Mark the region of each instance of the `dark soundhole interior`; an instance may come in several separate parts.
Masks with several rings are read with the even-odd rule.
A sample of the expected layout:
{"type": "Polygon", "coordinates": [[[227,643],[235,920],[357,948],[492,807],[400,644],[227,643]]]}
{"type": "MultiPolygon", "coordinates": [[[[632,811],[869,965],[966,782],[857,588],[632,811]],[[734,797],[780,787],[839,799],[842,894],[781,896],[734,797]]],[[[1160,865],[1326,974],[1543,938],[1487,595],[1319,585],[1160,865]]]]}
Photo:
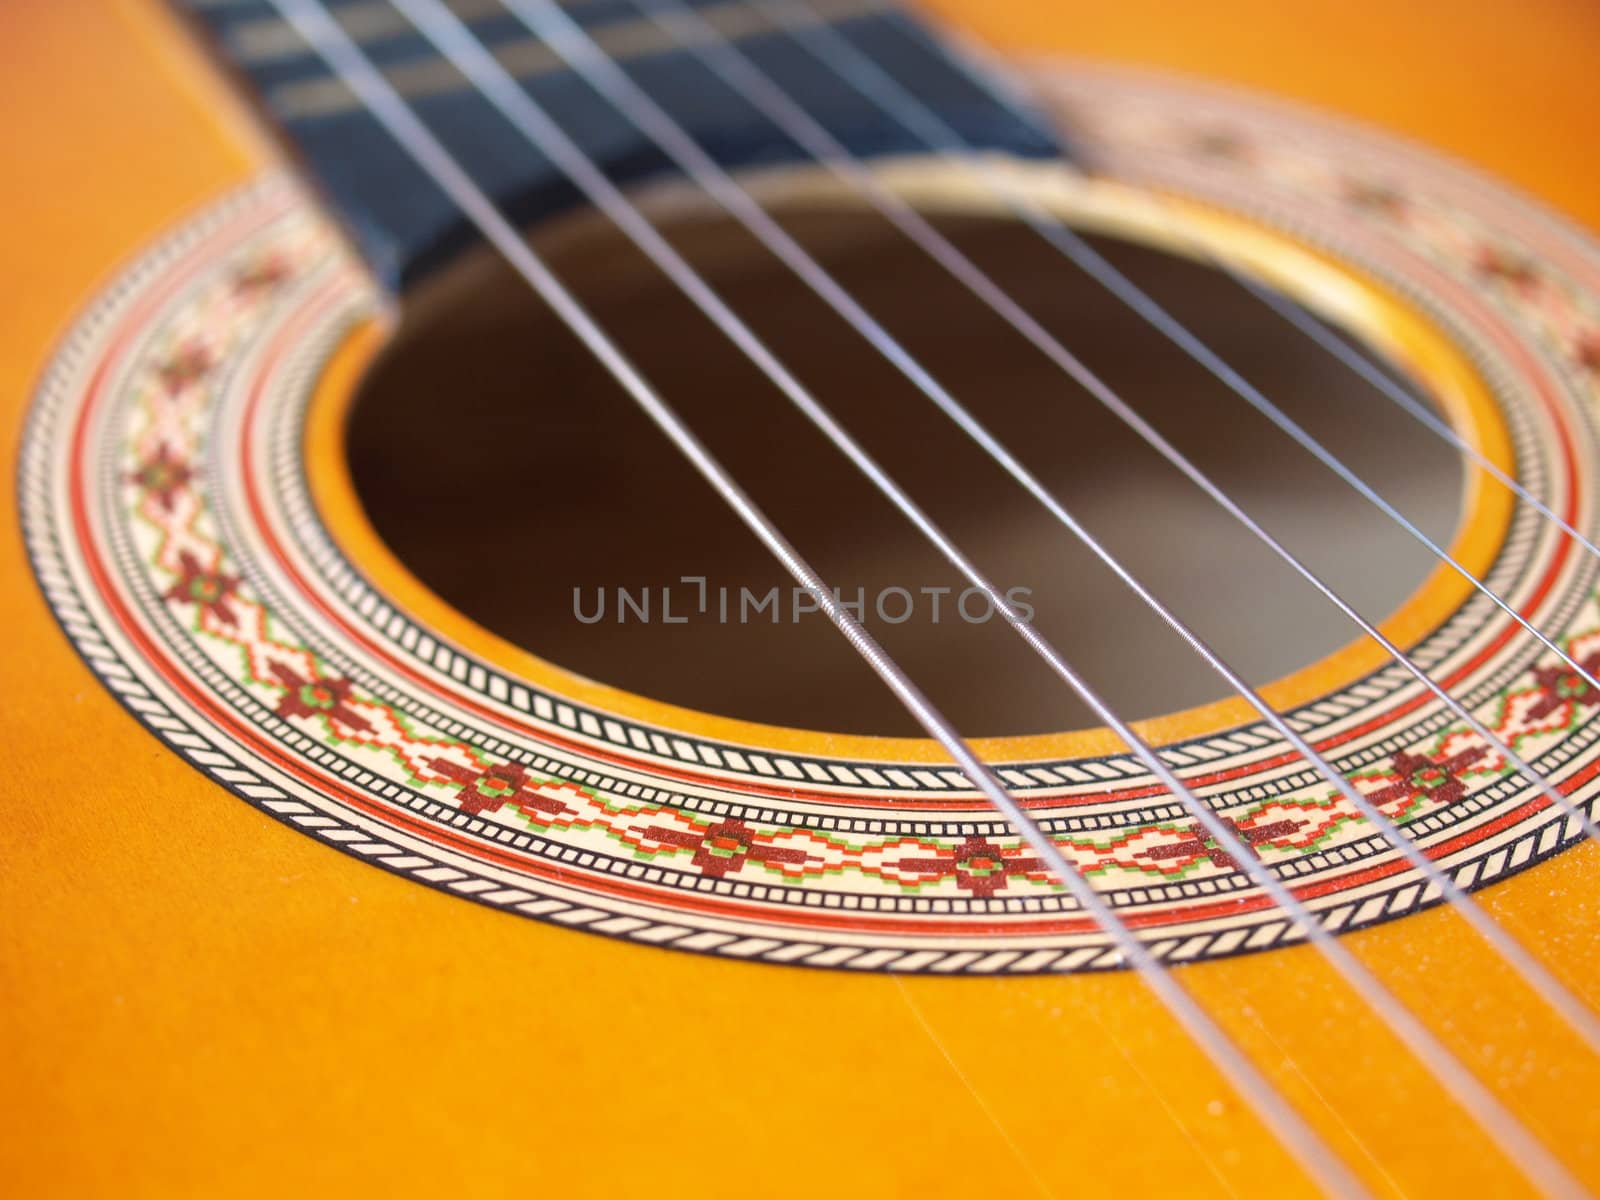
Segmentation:
{"type": "MultiPolygon", "coordinates": [[[[349,425],[350,460],[358,492],[380,535],[427,586],[482,625],[567,669],[663,701],[761,722],[876,735],[920,732],[825,618],[794,612],[790,578],[530,290],[485,253],[409,297],[402,331],[369,373],[349,425]],[[780,612],[755,607],[776,587],[780,612]]],[[[805,556],[850,600],[864,592],[867,626],[966,734],[1029,734],[1095,724],[1088,710],[980,600],[961,579],[783,397],[618,234],[587,225],[543,238],[546,256],[642,370],[805,556]]],[[[1254,683],[1301,668],[1352,640],[1356,630],[1096,402],[915,249],[864,213],[786,213],[786,224],[1126,565],[1254,683]]],[[[1082,546],[829,309],[735,227],[701,214],[667,222],[674,241],[788,366],[1003,589],[1020,588],[1038,627],[1123,716],[1145,717],[1220,698],[1228,689],[1082,546]]],[[[940,218],[944,229],[1098,373],[1364,612],[1380,618],[1402,603],[1434,566],[1426,551],[1034,235],[1003,219],[940,218]]],[[[1434,537],[1447,540],[1459,518],[1463,472],[1448,447],[1217,271],[1148,248],[1102,238],[1095,244],[1434,537]]]]}

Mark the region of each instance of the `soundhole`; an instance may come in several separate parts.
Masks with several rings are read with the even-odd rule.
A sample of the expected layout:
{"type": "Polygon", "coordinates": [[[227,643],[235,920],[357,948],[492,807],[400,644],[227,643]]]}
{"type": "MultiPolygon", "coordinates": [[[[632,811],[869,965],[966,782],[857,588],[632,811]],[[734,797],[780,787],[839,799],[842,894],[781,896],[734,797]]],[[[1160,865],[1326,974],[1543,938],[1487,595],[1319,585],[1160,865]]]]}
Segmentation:
{"type": "MultiPolygon", "coordinates": [[[[482,626],[562,667],[657,700],[750,720],[821,730],[897,735],[920,732],[828,622],[793,595],[791,579],[603,369],[521,281],[485,252],[408,296],[402,328],[365,379],[347,430],[353,483],[377,531],[415,576],[482,626]]],[[[862,599],[867,627],[968,735],[1030,734],[1097,724],[1089,709],[1043,665],[965,582],[763,376],[621,237],[590,222],[542,238],[543,253],[603,326],[793,543],[848,600],[862,599]]],[[[854,211],[790,211],[785,225],[1154,592],[1255,684],[1304,668],[1352,640],[1354,627],[1017,333],[881,222],[854,211]]],[[[669,236],[752,328],[1000,587],[1024,601],[1043,632],[1122,715],[1143,718],[1222,698],[1229,689],[1097,560],[869,345],[738,228],[701,213],[667,220],[669,236]]],[[[941,217],[946,232],[1183,451],[1366,614],[1381,618],[1402,603],[1436,565],[1427,552],[1206,372],[1023,227],[997,218],[941,217]]],[[[1094,244],[1431,535],[1447,542],[1459,518],[1463,472],[1451,449],[1216,270],[1140,245],[1099,238],[1094,244]]]]}

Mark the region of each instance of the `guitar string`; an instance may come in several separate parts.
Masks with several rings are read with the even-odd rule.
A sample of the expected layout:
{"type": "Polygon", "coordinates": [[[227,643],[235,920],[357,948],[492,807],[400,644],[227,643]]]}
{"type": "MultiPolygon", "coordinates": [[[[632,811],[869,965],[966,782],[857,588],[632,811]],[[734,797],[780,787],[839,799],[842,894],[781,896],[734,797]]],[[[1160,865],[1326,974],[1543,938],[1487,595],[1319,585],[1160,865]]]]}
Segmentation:
{"type": "MultiPolygon", "coordinates": [[[[528,141],[566,174],[789,398],[973,584],[985,590],[1014,629],[1123,739],[1239,863],[1247,876],[1308,932],[1307,936],[1346,980],[1474,1115],[1500,1129],[1509,1126],[1507,1152],[1514,1160],[1528,1164],[1533,1175],[1559,1190],[1567,1183],[1515,1129],[1515,1121],[1332,936],[1215,813],[1177,779],[1148,744],[1143,742],[1094,694],[1041,635],[1017,615],[979,571],[807,391],[570,138],[464,24],[437,0],[392,0],[420,31],[528,141]]],[[[1152,605],[1158,602],[1076,524],[1073,530],[1152,605]]],[[[799,256],[813,273],[823,269],[788,241],[785,252],[799,256]]],[[[1195,635],[1172,618],[1175,630],[1209,655],[1195,635]]],[[[1306,745],[1305,752],[1337,782],[1338,774],[1306,745]]],[[[1259,700],[1255,701],[1269,720],[1280,720],[1259,700]]],[[[618,106],[625,112],[633,106],[631,94],[618,106]]],[[[547,31],[534,26],[533,32],[549,43],[547,31]]],[[[564,18],[561,31],[571,35],[564,18]]]]}
{"type": "MultiPolygon", "coordinates": [[[[1051,344],[1045,345],[1033,340],[1130,427],[1199,486],[1374,639],[1407,670],[1450,707],[1545,796],[1592,837],[1598,832],[1587,813],[1564,796],[1553,782],[1538,773],[1463,706],[1447,694],[1328,585],[1291,554],[1098,379],[989,281],[945,239],[867,176],[849,168],[858,164],[844,163],[841,172],[847,180],[870,194],[871,203],[892,220],[896,220],[895,208],[914,228],[895,222],[947,267],[953,261],[963,269],[954,272],[983,298],[1021,329],[1024,322],[1051,344]],[[939,244],[929,248],[928,239],[939,244]]],[[[1592,1048],[1600,1052],[1600,1016],[1492,918],[1383,815],[1373,822],[1388,841],[1431,881],[1483,939],[1513,966],[1528,985],[1592,1048]]],[[[777,121],[785,116],[784,109],[794,110],[793,101],[779,94],[776,109],[763,104],[752,92],[750,74],[755,68],[740,54],[741,71],[726,71],[723,77],[777,121]]],[[[1180,630],[1201,656],[1276,728],[1284,728],[1254,695],[1245,690],[1219,659],[1180,630]]],[[[638,5],[681,12],[686,22],[694,22],[692,34],[679,34],[681,42],[693,48],[710,43],[697,15],[686,11],[676,0],[638,5]]],[[[980,437],[980,441],[1001,464],[1055,513],[1055,506],[1017,469],[1009,455],[997,452],[992,440],[980,437]]],[[[794,120],[804,120],[816,133],[815,139],[805,138],[807,148],[820,157],[823,148],[814,143],[827,139],[845,160],[850,156],[803,111],[794,120]]],[[[1363,799],[1357,801],[1342,777],[1335,777],[1336,786],[1371,820],[1371,805],[1363,799]]],[[[783,121],[784,130],[800,140],[807,130],[796,128],[794,121],[783,121]]],[[[1161,618],[1176,629],[1168,614],[1141,594],[1161,618]]],[[[728,45],[729,63],[739,52],[728,45]]],[[[763,76],[758,82],[769,91],[772,87],[763,76]]],[[[1298,751],[1303,743],[1291,735],[1290,739],[1298,751]]],[[[516,0],[503,0],[514,9],[516,0]]]]}
{"type": "MultiPolygon", "coordinates": [[[[771,82],[734,45],[716,37],[714,30],[679,0],[634,0],[636,7],[653,12],[664,27],[680,22],[679,41],[710,65],[713,52],[719,56],[722,77],[803,145],[818,161],[838,172],[920,245],[1130,427],[1247,527],[1358,623],[1368,624],[1281,546],[1271,546],[1268,536],[1219,490],[1206,483],[1203,475],[1122,401],[1090,382],[1092,373],[943,237],[902,201],[865,173],[863,165],[771,82]]],[[[1035,213],[1035,228],[1070,253],[1084,256],[1084,271],[1116,272],[1101,258],[1102,268],[1085,265],[1100,257],[1051,213],[1035,213]]],[[[1531,626],[1477,580],[1467,579],[1595,687],[1600,688],[1598,680],[1531,626]]],[[[1600,831],[1587,814],[1552,789],[1546,797],[1580,822],[1591,836],[1600,837],[1600,831]]],[[[1482,736],[1497,741],[1452,699],[1436,690],[1482,736]]],[[[1431,685],[1392,644],[1384,647],[1432,689],[1431,685]]],[[[1015,102],[992,86],[991,94],[1014,107],[1015,102]]],[[[968,163],[968,169],[994,171],[988,164],[968,163]]],[[[1018,197],[1019,208],[1038,207],[1032,200],[1018,197]]],[[[1215,355],[1190,335],[1199,353],[1215,355]]],[[[1512,761],[1521,761],[1502,744],[1512,761]]],[[[1379,637],[1376,630],[1366,627],[1370,636],[1379,637]]]]}
{"type": "MultiPolygon", "coordinates": [[[[1063,226],[1061,219],[1016,187],[989,163],[968,156],[974,145],[928,105],[819,16],[814,0],[747,0],[767,12],[798,39],[827,44],[828,55],[813,47],[813,54],[913,132],[946,161],[953,161],[969,174],[983,175],[986,188],[1009,204],[1016,215],[1063,226]],[[794,19],[802,11],[820,26],[813,29],[794,19]]],[[[1394,404],[1456,450],[1595,557],[1600,557],[1600,545],[1591,539],[1360,352],[1300,306],[1221,257],[1194,237],[1186,239],[1189,248],[1355,373],[1394,404]]],[[[1003,86],[1003,80],[962,54],[958,48],[943,50],[971,82],[1043,137],[1051,132],[1023,100],[1003,86]]],[[[897,25],[897,30],[909,38],[919,33],[915,26],[897,25]]],[[[1590,836],[1600,839],[1600,829],[1589,825],[1590,836]]],[[[1163,193],[1151,193],[1159,203],[1168,200],[1163,193]]]]}
{"type": "MultiPolygon", "coordinates": [[[[630,0],[678,36],[679,42],[796,140],[817,160],[866,197],[869,203],[1144,440],[1250,529],[1252,534],[1273,548],[1259,525],[1247,518],[1225,494],[1211,486],[1197,469],[967,257],[901,199],[878,182],[855,157],[758,69],[748,58],[680,0],[630,0]]],[[[1272,420],[1261,404],[1273,408],[1279,428],[1306,438],[1306,448],[1392,518],[1547,649],[1553,652],[1590,686],[1600,690],[1600,679],[1580,664],[1450,556],[1206,347],[1059,221],[1049,215],[1038,228],[1082,268],[1215,373],[1272,420]]],[[[1357,622],[1367,624],[1327,586],[1297,564],[1296,570],[1357,622]]],[[[1546,795],[1594,834],[1598,833],[1588,815],[1575,813],[1553,787],[1546,795]]],[[[1475,719],[1441,693],[1437,694],[1476,726],[1475,719]]],[[[1395,648],[1392,652],[1403,664],[1408,661],[1395,648]]],[[[509,7],[526,0],[501,0],[509,7]]]]}
{"type": "MultiPolygon", "coordinates": [[[[1217,255],[1210,247],[1189,235],[1185,243],[1203,261],[1228,274],[1233,281],[1337,359],[1409,415],[1461,453],[1593,555],[1600,558],[1600,547],[1344,340],[1302,308],[1217,255]]],[[[958,154],[972,145],[886,71],[829,28],[830,46],[853,63],[849,71],[856,86],[922,136],[940,155],[983,177],[986,185],[1031,224],[1037,221],[1056,228],[1041,232],[1050,239],[1083,241],[1055,215],[1018,190],[988,164],[958,154]],[[881,90],[895,93],[887,101],[881,90]]],[[[1547,797],[1580,824],[1590,839],[1600,840],[1600,828],[1585,808],[1559,793],[1457,702],[1426,677],[1415,664],[1301,563],[1274,544],[1272,548],[1442,700],[1450,706],[1526,776],[1538,779],[1547,797]]],[[[1037,116],[978,65],[957,52],[949,55],[973,84],[1041,133],[1045,131],[1037,116]]],[[[812,0],[752,0],[774,8],[811,9],[812,0]]],[[[900,26],[907,36],[919,36],[915,26],[900,26]]],[[[1253,530],[1260,541],[1273,542],[1264,530],[1253,530]]],[[[1163,194],[1151,193],[1158,203],[1169,202],[1163,194]]],[[[1216,497],[1228,509],[1233,507],[1228,497],[1216,497]]],[[[1175,226],[1169,231],[1178,237],[1186,236],[1175,226]]]]}
{"type": "MultiPolygon", "coordinates": [[[[798,274],[1074,534],[1302,754],[1326,776],[1402,855],[1455,905],[1480,937],[1508,961],[1533,991],[1600,1054],[1600,1018],[1465,893],[1381,812],[1286,724],[1252,689],[1113,558],[983,426],[830,277],[727,173],[564,12],[544,0],[503,0],[507,8],[672,157],[690,178],[709,193],[798,274]]],[[[497,107],[515,124],[518,116],[505,108],[527,102],[520,87],[484,49],[467,77],[491,75],[499,79],[497,107]]],[[[1565,810],[1571,807],[1563,796],[1463,708],[1439,690],[1442,698],[1565,810]]],[[[1324,589],[1359,621],[1359,617],[1323,584],[1324,589]]],[[[714,30],[695,31],[716,41],[714,30]]],[[[1381,644],[1400,652],[1374,631],[1381,644]]],[[[1282,556],[1290,552],[1272,541],[1282,556]]],[[[1416,671],[1426,685],[1432,682],[1416,671]]]]}
{"type": "MultiPolygon", "coordinates": [[[[1600,676],[1588,670],[1465,567],[1165,309],[1058,220],[1050,231],[1038,230],[1078,266],[1305,450],[1511,619],[1593,688],[1600,690],[1600,676]]],[[[680,42],[801,143],[818,162],[844,173],[877,207],[877,195],[893,205],[898,200],[859,169],[859,161],[757,68],[739,48],[722,37],[682,0],[629,0],[637,8],[676,32],[680,42]]],[[[1071,354],[968,261],[959,273],[953,264],[964,256],[930,225],[918,234],[907,233],[1039,349],[1072,374],[1060,357],[1071,354]]],[[[908,208],[905,215],[913,224],[924,224],[908,208]]]]}
{"type": "Polygon", "coordinates": [[[986,798],[1011,823],[1078,904],[1114,942],[1122,957],[1267,1127],[1300,1157],[1305,1171],[1330,1195],[1360,1197],[1368,1194],[1339,1159],[1085,879],[954,728],[829,589],[813,569],[551,271],[342,28],[320,0],[268,0],[273,6],[505,259],[566,324],[750,530],[815,599],[820,609],[929,735],[935,738],[986,798]]]}
{"type": "MultiPolygon", "coordinates": [[[[790,14],[808,11],[808,0],[750,0],[809,47],[815,57],[904,124],[940,157],[974,176],[1015,211],[1017,217],[1053,240],[1058,233],[1082,243],[1077,234],[983,161],[959,151],[974,149],[947,122],[833,28],[799,23],[790,14]]],[[[1584,807],[1572,801],[1423,671],[1316,573],[1258,524],[1176,448],[1168,459],[1201,485],[1264,544],[1318,590],[1461,719],[1590,837],[1600,841],[1600,832],[1584,807]]],[[[1536,981],[1535,989],[1600,1054],[1600,1017],[1490,917],[1402,833],[1390,822],[1385,834],[1464,914],[1476,931],[1536,981]]],[[[1218,672],[1261,711],[1255,698],[1224,665],[1218,672]]],[[[1311,322],[1284,300],[1285,314],[1311,322]]],[[[1240,273],[1234,273],[1241,283],[1256,287],[1240,273]]],[[[1201,655],[1217,666],[1209,652],[1200,648],[1201,655]]],[[[1004,103],[1012,103],[997,92],[991,92],[1004,103]]]]}
{"type": "MultiPolygon", "coordinates": [[[[1006,461],[1009,468],[1126,583],[1240,692],[1276,729],[1326,774],[1414,865],[1439,886],[1448,900],[1464,908],[1464,917],[1490,946],[1503,955],[1529,986],[1591,1046],[1600,1046],[1594,1014],[1473,902],[1382,814],[1287,726],[1252,690],[1100,547],[1043,490],[949,395],[933,383],[930,395],[944,410],[1006,461]]],[[[638,96],[636,87],[612,81],[616,69],[597,47],[582,47],[580,31],[574,31],[569,20],[548,19],[531,27],[581,72],[586,64],[597,69],[586,77],[645,128],[641,105],[650,106],[649,96],[638,96]],[[579,40],[580,57],[568,43],[579,40]]],[[[481,48],[475,63],[456,63],[482,90],[481,76],[499,72],[500,108],[515,123],[519,113],[505,110],[527,105],[520,88],[481,48]]],[[[732,184],[711,164],[679,157],[680,165],[719,199],[732,184]]],[[[688,136],[655,107],[648,131],[673,154],[688,136]]],[[[891,356],[905,357],[885,332],[874,326],[866,337],[887,342],[891,356]]],[[[779,232],[773,250],[788,262],[796,251],[779,232]]],[[[542,17],[547,11],[544,5],[528,3],[542,17]]],[[[798,254],[812,273],[821,269],[798,254]]],[[[507,7],[515,12],[524,5],[507,0],[507,7]]],[[[765,230],[752,227],[759,237],[765,230]]]]}
{"type": "Polygon", "coordinates": [[[1600,558],[1600,547],[1409,393],[1378,367],[1320,322],[1285,298],[1252,279],[1236,268],[1213,259],[1240,286],[1359,376],[1398,407],[1471,460],[1482,470],[1557,527],[1592,555],[1600,558]]]}
{"type": "MultiPolygon", "coordinates": [[[[1239,285],[1358,375],[1404,411],[1475,464],[1596,557],[1600,557],[1600,546],[1552,508],[1348,343],[1299,306],[1216,255],[1208,247],[1191,238],[1189,247],[1199,252],[1208,263],[1227,273],[1239,285]]],[[[974,85],[1040,134],[1049,135],[1045,125],[1019,94],[1005,87],[1005,78],[987,69],[957,48],[939,47],[974,85]]],[[[926,42],[926,36],[914,25],[901,24],[896,27],[904,36],[926,42]]],[[[860,56],[875,73],[886,77],[897,90],[906,91],[868,57],[860,56]]],[[[796,7],[815,10],[813,0],[789,0],[796,7]]],[[[928,108],[908,92],[911,107],[928,108]]],[[[947,124],[930,109],[928,113],[942,124],[947,124]]],[[[1159,202],[1167,198],[1160,193],[1151,193],[1159,202]]],[[[1600,837],[1590,825],[1591,837],[1600,837]]]]}

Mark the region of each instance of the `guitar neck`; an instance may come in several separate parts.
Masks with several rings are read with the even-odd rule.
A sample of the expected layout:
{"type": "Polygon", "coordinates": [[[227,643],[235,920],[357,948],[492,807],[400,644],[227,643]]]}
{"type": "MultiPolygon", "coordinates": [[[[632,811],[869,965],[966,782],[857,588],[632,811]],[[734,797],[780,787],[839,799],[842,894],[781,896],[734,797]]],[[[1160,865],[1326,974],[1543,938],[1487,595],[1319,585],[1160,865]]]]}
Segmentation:
{"type": "MultiPolygon", "coordinates": [[[[266,0],[175,0],[198,20],[216,51],[237,72],[348,231],[382,285],[397,291],[461,250],[473,236],[449,200],[266,0]]],[[[820,0],[792,9],[796,22],[774,22],[770,6],[745,0],[691,0],[714,35],[736,46],[847,149],[864,159],[923,150],[915,135],[843,81],[805,44],[804,22],[822,22],[895,73],[897,79],[977,149],[1033,158],[1066,156],[1042,124],[978,84],[938,36],[902,8],[872,0],[820,0]]],[[[577,203],[577,190],[386,0],[334,0],[327,7],[484,190],[519,224],[529,224],[577,203]]],[[[567,0],[562,10],[725,168],[775,165],[803,159],[804,153],[642,5],[626,0],[567,0]]],[[[636,183],[672,171],[660,148],[498,0],[451,0],[451,9],[571,138],[618,183],[636,183]]]]}

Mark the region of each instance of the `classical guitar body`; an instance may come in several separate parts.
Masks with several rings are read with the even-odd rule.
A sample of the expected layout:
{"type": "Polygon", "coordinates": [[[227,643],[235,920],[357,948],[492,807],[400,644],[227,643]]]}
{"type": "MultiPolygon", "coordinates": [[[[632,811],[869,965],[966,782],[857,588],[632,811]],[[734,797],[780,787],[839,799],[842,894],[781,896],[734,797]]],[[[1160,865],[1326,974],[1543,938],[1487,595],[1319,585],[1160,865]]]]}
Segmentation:
{"type": "Polygon", "coordinates": [[[913,12],[866,0],[340,0],[16,0],[1,13],[0,424],[13,477],[0,534],[5,817],[0,832],[0,1184],[7,1195],[1518,1196],[1600,1192],[1600,599],[1600,178],[1592,164],[1600,10],[1575,0],[1412,5],[938,0],[913,12]]]}

